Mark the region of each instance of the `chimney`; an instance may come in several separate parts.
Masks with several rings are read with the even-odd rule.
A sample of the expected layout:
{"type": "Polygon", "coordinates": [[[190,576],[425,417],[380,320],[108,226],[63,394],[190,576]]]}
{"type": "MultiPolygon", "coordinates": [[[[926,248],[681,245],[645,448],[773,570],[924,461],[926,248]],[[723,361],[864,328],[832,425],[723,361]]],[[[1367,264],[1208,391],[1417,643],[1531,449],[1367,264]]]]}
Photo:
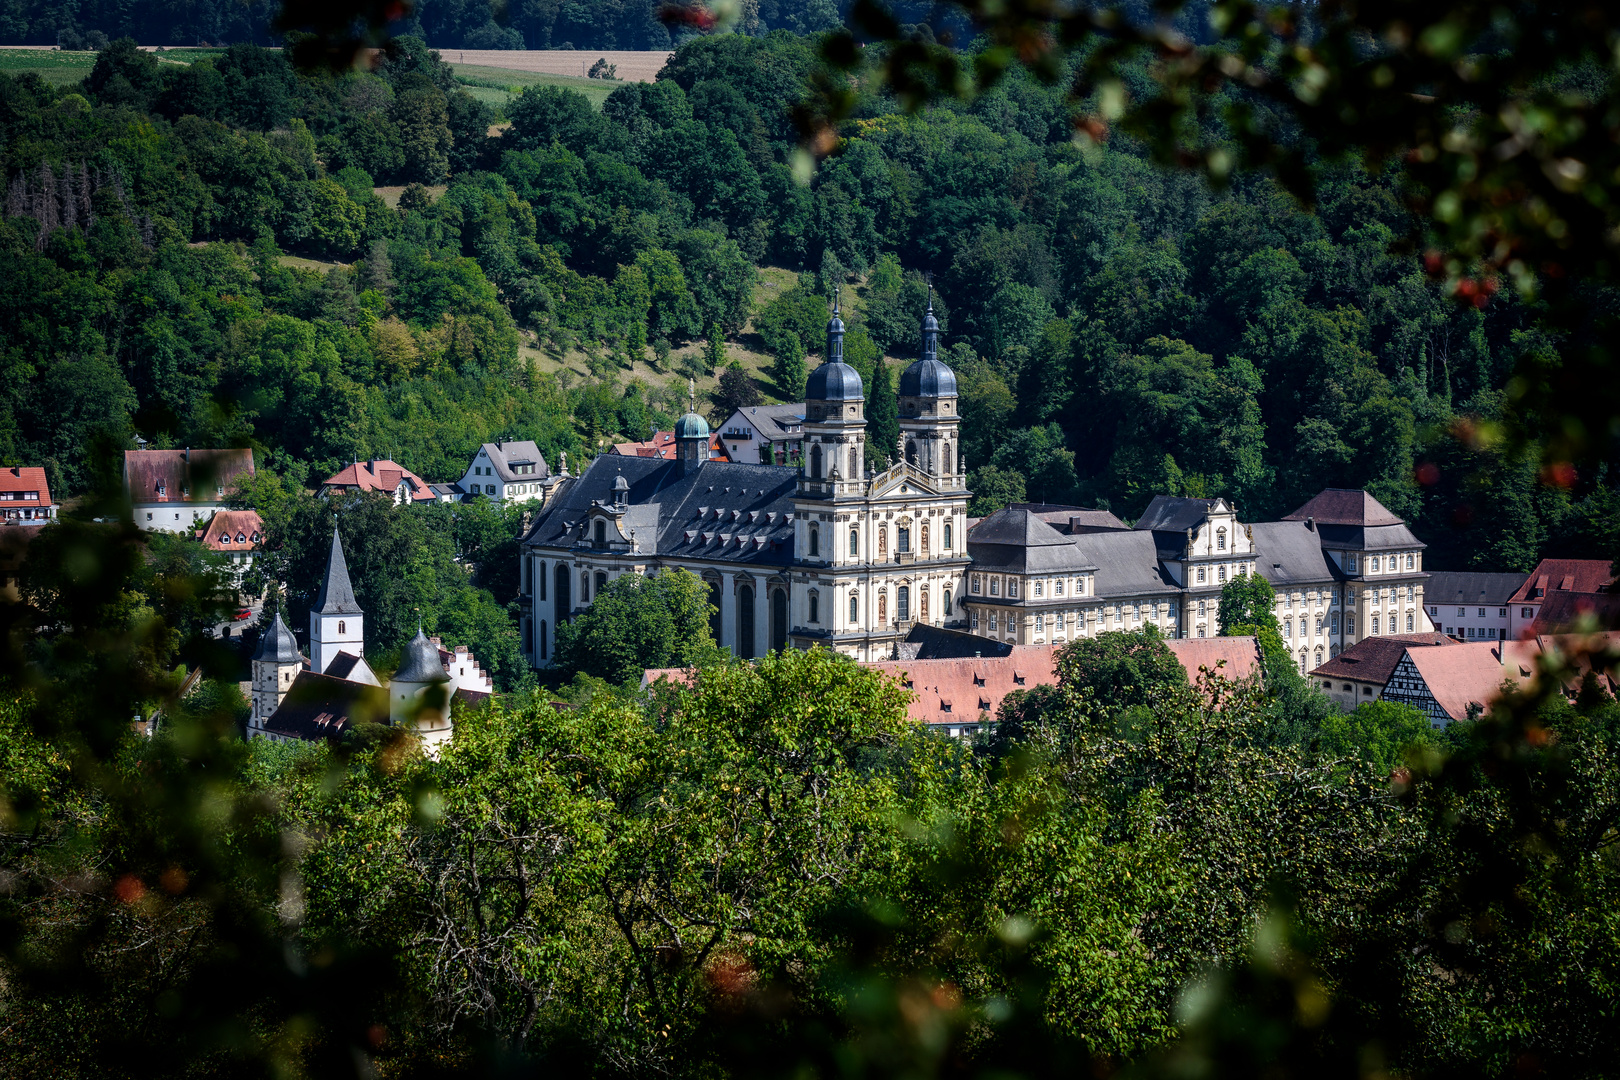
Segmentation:
{"type": "Polygon", "coordinates": [[[1308,531],[1315,531],[1314,516],[1307,516],[1305,523],[1308,531]]]}
{"type": "Polygon", "coordinates": [[[189,464],[189,457],[190,449],[188,445],[184,450],[183,455],[184,460],[189,464]]]}

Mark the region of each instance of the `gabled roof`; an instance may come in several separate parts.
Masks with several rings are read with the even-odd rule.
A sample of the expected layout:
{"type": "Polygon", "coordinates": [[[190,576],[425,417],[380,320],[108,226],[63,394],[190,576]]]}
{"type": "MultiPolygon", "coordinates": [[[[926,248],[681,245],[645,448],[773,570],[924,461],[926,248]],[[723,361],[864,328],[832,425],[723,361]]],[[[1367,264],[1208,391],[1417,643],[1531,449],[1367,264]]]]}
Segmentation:
{"type": "Polygon", "coordinates": [[[679,461],[601,455],[581,475],[566,482],[538,517],[524,540],[526,544],[566,549],[591,541],[591,517],[613,512],[615,478],[621,474],[628,483],[626,523],[641,540],[639,553],[783,567],[794,560],[793,500],[800,471],[794,467],[710,461],[692,467],[679,461]]]}
{"type": "Polygon", "coordinates": [[[272,734],[312,741],[324,739],[336,740],[362,722],[386,722],[389,717],[388,693],[382,688],[305,670],[299,673],[280,704],[266,721],[265,730],[272,734]]]}
{"type": "Polygon", "coordinates": [[[403,481],[406,485],[409,500],[415,502],[429,502],[437,500],[428,483],[415,473],[388,459],[372,459],[368,461],[352,463],[326,479],[322,485],[322,489],[333,488],[383,492],[390,495],[395,493],[403,481]]]}
{"type": "Polygon", "coordinates": [[[181,450],[130,450],[124,454],[124,483],[131,500],[138,504],[155,503],[216,502],[223,492],[229,492],[237,478],[255,473],[251,449],[185,449],[181,450]]]}
{"type": "Polygon", "coordinates": [[[364,658],[346,651],[339,651],[327,665],[323,674],[333,677],[374,686],[381,686],[380,682],[364,658]]]}
{"type": "Polygon", "coordinates": [[[362,610],[356,599],[346,566],[346,562],[337,529],[334,527],[328,565],[314,610],[321,615],[360,614],[362,610]]]}
{"type": "Polygon", "coordinates": [[[549,467],[535,442],[525,440],[482,444],[481,449],[491,463],[497,476],[504,481],[533,480],[549,475],[549,467]],[[521,474],[513,470],[514,465],[534,466],[534,472],[521,474]]]}
{"type": "Polygon", "coordinates": [[[1390,511],[1364,490],[1328,488],[1318,494],[1294,512],[1284,516],[1284,521],[1303,521],[1310,517],[1318,524],[1330,524],[1368,527],[1403,524],[1402,520],[1390,511]]]}
{"type": "Polygon", "coordinates": [[[1209,638],[1167,638],[1164,643],[1184,668],[1190,682],[1196,686],[1201,668],[1206,668],[1219,677],[1234,681],[1258,675],[1262,672],[1258,639],[1252,636],[1222,636],[1209,638]]]}
{"type": "Polygon", "coordinates": [[[1326,678],[1348,679],[1385,686],[1402,658],[1408,650],[1429,647],[1456,646],[1457,642],[1443,633],[1380,636],[1365,638],[1310,672],[1311,676],[1326,678]]]}
{"type": "Polygon", "coordinates": [[[1466,719],[1471,705],[1488,706],[1497,696],[1505,674],[1502,659],[1503,643],[1485,641],[1470,643],[1459,643],[1447,648],[1409,648],[1406,652],[1437,704],[1453,721],[1466,719]]]}
{"type": "Polygon", "coordinates": [[[1526,579],[1526,575],[1519,573],[1498,573],[1431,571],[1424,586],[1424,598],[1426,603],[1438,605],[1462,605],[1505,606],[1526,579]]]}
{"type": "Polygon", "coordinates": [[[1538,635],[1567,632],[1573,629],[1585,618],[1593,618],[1600,630],[1620,630],[1620,592],[1559,592],[1551,592],[1540,606],[1531,627],[1532,632],[1538,635]]]}
{"type": "Polygon", "coordinates": [[[199,537],[204,546],[216,551],[248,551],[257,550],[263,538],[263,520],[255,510],[222,510],[215,513],[199,537]]]}
{"type": "Polygon", "coordinates": [[[1133,527],[1137,530],[1175,532],[1182,533],[1201,524],[1219,500],[1156,495],[1133,527]]]}
{"type": "Polygon", "coordinates": [[[906,643],[919,647],[915,659],[938,659],[1009,655],[1014,645],[965,632],[947,629],[918,622],[914,624],[905,639],[906,643]]]}
{"type": "Polygon", "coordinates": [[[1609,562],[1601,560],[1558,559],[1543,559],[1509,599],[1509,604],[1540,600],[1556,591],[1591,593],[1603,591],[1615,581],[1609,562]],[[1542,596],[1536,596],[1536,589],[1542,590],[1542,596]]]}
{"type": "Polygon", "coordinates": [[[47,506],[51,501],[44,467],[12,466],[0,468],[0,493],[14,493],[21,494],[31,492],[38,493],[37,503],[47,506]]]}
{"type": "Polygon", "coordinates": [[[751,427],[759,438],[769,441],[790,441],[802,439],[802,425],[806,416],[805,403],[774,404],[740,408],[722,425],[722,432],[735,426],[739,421],[751,427]]]}

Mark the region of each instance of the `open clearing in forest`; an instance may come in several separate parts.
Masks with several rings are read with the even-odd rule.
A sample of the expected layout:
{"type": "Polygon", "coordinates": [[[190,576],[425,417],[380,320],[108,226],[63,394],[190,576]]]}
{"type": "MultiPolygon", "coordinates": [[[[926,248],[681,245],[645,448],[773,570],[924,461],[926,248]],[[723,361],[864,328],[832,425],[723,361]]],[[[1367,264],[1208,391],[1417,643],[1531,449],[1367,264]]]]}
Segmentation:
{"type": "Polygon", "coordinates": [[[615,76],[618,81],[654,81],[659,71],[673,54],[669,51],[533,50],[466,50],[440,48],[441,60],[456,67],[470,66],[514,72],[583,78],[599,58],[616,67],[615,76]]]}

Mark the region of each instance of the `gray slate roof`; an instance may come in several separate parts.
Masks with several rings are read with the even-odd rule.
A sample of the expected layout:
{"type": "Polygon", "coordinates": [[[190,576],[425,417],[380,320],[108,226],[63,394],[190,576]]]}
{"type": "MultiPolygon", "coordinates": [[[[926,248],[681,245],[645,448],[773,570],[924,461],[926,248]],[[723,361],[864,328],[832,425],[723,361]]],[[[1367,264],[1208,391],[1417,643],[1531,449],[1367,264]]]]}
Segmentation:
{"type": "Polygon", "coordinates": [[[1180,591],[1175,579],[1161,564],[1153,532],[1130,530],[1091,533],[1074,537],[1071,541],[1083,554],[1082,558],[1095,566],[1098,596],[1105,598],[1122,597],[1131,595],[1174,594],[1180,591]]]}
{"type": "Polygon", "coordinates": [[[1344,575],[1337,570],[1322,548],[1319,531],[1310,530],[1303,521],[1256,522],[1252,525],[1255,553],[1254,560],[1257,573],[1276,587],[1324,583],[1343,579],[1344,575]]]}
{"type": "Polygon", "coordinates": [[[802,425],[806,415],[805,406],[803,402],[774,405],[765,405],[741,408],[727,422],[726,427],[739,418],[754,430],[760,439],[771,441],[788,441],[802,439],[802,425]]]}
{"type": "Polygon", "coordinates": [[[262,633],[256,650],[252,658],[256,661],[267,661],[277,663],[291,663],[300,662],[302,658],[294,635],[286,625],[278,611],[271,626],[262,633]]]}
{"type": "Polygon", "coordinates": [[[1134,526],[1135,530],[1176,532],[1184,534],[1188,529],[1201,525],[1216,500],[1156,495],[1134,526]]]}
{"type": "Polygon", "coordinates": [[[416,683],[440,683],[450,681],[441,661],[438,646],[434,645],[419,627],[417,635],[403,647],[399,668],[393,675],[393,682],[416,683]]]}
{"type": "Polygon", "coordinates": [[[604,455],[595,459],[583,474],[567,482],[532,526],[524,542],[542,547],[567,548],[589,542],[592,502],[612,505],[614,477],[623,474],[629,485],[624,523],[644,554],[785,567],[794,561],[793,501],[799,470],[791,467],[710,460],[694,467],[672,460],[604,455]]]}
{"type": "Polygon", "coordinates": [[[1021,508],[1004,508],[978,522],[968,534],[968,550],[974,569],[1001,570],[1018,573],[1065,573],[1093,570],[1093,566],[1069,538],[1060,533],[1033,511],[1021,508]]]}
{"type": "Polygon", "coordinates": [[[324,615],[343,614],[361,614],[361,609],[354,594],[338,532],[334,526],[333,535],[327,570],[315,608],[316,613],[324,615]]]}
{"type": "Polygon", "coordinates": [[[1323,524],[1371,527],[1401,524],[1402,520],[1386,508],[1365,490],[1327,488],[1292,513],[1285,516],[1285,521],[1302,521],[1312,517],[1319,526],[1323,524]]]}
{"type": "Polygon", "coordinates": [[[1425,602],[1433,604],[1505,606],[1528,577],[1524,573],[1495,573],[1431,571],[1424,587],[1425,602]]]}
{"type": "Polygon", "coordinates": [[[845,363],[822,363],[810,373],[806,386],[806,399],[829,401],[864,401],[863,383],[860,376],[854,368],[845,363]]]}
{"type": "Polygon", "coordinates": [[[500,443],[485,443],[481,446],[495,470],[497,476],[504,481],[532,480],[549,475],[549,467],[535,441],[526,440],[500,443]],[[535,469],[533,473],[518,474],[513,470],[512,465],[534,465],[535,469]]]}

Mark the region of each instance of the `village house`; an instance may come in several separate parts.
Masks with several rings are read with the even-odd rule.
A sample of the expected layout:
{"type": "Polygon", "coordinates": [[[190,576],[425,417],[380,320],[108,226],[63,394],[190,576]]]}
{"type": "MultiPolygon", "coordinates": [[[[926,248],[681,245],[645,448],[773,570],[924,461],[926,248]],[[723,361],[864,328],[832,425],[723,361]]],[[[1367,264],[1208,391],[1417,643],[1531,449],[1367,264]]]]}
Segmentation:
{"type": "Polygon", "coordinates": [[[251,449],[192,449],[173,450],[133,450],[124,452],[123,484],[131,505],[135,524],[142,529],[192,534],[222,509],[239,478],[252,476],[255,472],[251,449]]]}
{"type": "Polygon", "coordinates": [[[1364,703],[1380,700],[1401,660],[1409,649],[1456,645],[1456,641],[1445,634],[1435,633],[1366,638],[1308,673],[1314,685],[1346,712],[1364,703]]]}
{"type": "Polygon", "coordinates": [[[1526,581],[1526,575],[1515,573],[1488,573],[1431,571],[1425,591],[1425,598],[1431,623],[1441,632],[1461,640],[1506,640],[1511,634],[1510,603],[1512,598],[1526,581]]]}
{"type": "Polygon", "coordinates": [[[468,496],[481,495],[496,504],[511,502],[543,502],[554,483],[550,470],[536,443],[532,441],[485,442],[474,455],[457,486],[468,496]]]}
{"type": "Polygon", "coordinates": [[[438,497],[427,482],[413,472],[391,460],[374,458],[366,461],[356,461],[324,480],[319,490],[323,495],[340,492],[378,492],[389,495],[396,505],[432,503],[438,501],[438,497]]]}
{"type": "Polygon", "coordinates": [[[57,517],[60,507],[52,500],[45,471],[42,467],[13,466],[0,468],[0,524],[42,524],[57,517]]]}
{"type": "MultiPolygon", "coordinates": [[[[1509,617],[1509,638],[1518,638],[1537,631],[1534,627],[1543,605],[1558,598],[1560,594],[1582,594],[1590,599],[1612,590],[1616,580],[1610,563],[1604,560],[1558,559],[1543,559],[1508,599],[1509,617]]],[[[1558,604],[1561,620],[1566,610],[1573,611],[1573,604],[1560,600],[1558,604]]]]}
{"type": "Polygon", "coordinates": [[[225,555],[229,559],[236,587],[240,588],[245,575],[252,565],[262,543],[264,526],[261,516],[255,510],[223,510],[216,513],[197,537],[205,548],[225,555]]]}
{"type": "Polygon", "coordinates": [[[792,465],[797,463],[802,452],[804,422],[807,416],[806,405],[801,403],[752,406],[738,409],[721,425],[717,436],[730,460],[738,462],[757,462],[763,464],[792,465]]]}

